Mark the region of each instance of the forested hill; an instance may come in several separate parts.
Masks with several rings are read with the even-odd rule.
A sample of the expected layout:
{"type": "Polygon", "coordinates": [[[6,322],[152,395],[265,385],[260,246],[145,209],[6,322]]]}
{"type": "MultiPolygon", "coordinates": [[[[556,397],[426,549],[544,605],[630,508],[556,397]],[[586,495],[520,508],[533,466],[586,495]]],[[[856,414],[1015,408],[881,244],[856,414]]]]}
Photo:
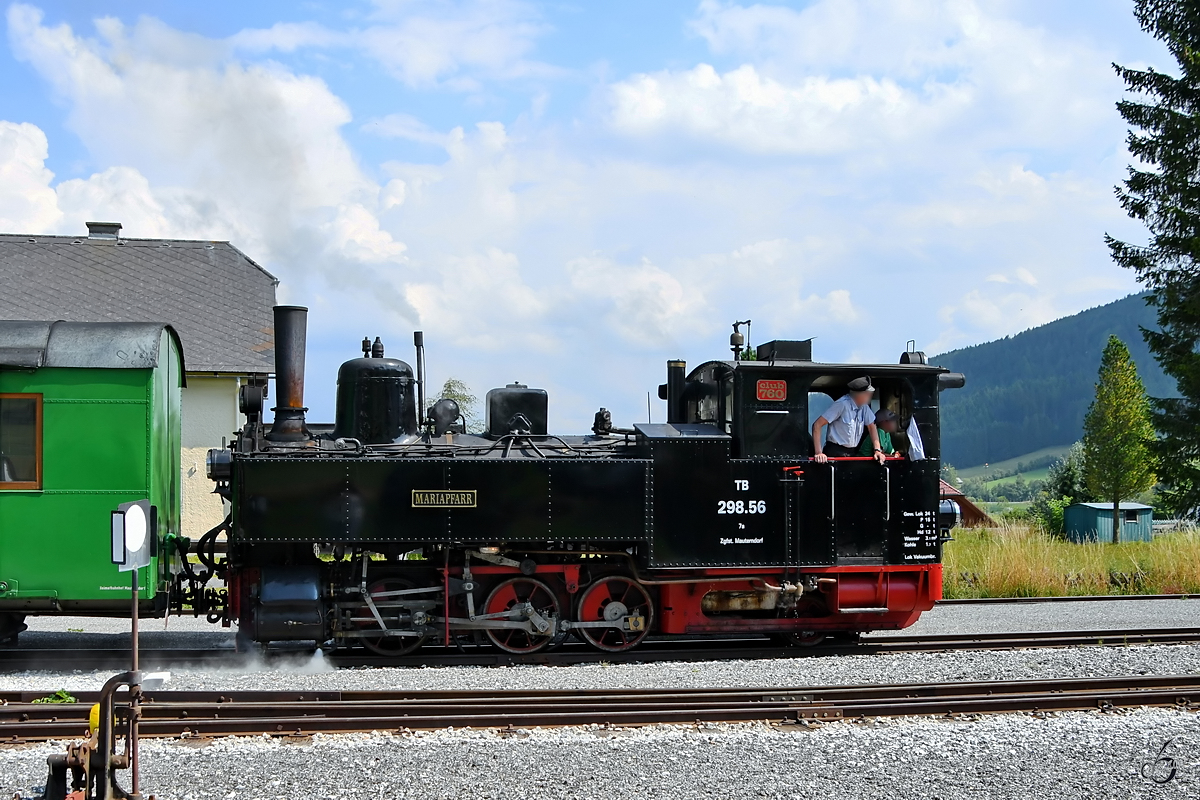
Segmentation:
{"type": "Polygon", "coordinates": [[[1165,376],[1149,353],[1139,327],[1156,328],[1155,311],[1139,293],[1023,332],[1017,335],[931,357],[932,362],[966,374],[966,387],[941,393],[943,461],[961,468],[996,462],[1048,447],[1073,443],[1081,437],[1084,414],[1092,400],[1102,350],[1110,334],[1115,334],[1127,344],[1150,396],[1174,396],[1174,382],[1165,376]]]}

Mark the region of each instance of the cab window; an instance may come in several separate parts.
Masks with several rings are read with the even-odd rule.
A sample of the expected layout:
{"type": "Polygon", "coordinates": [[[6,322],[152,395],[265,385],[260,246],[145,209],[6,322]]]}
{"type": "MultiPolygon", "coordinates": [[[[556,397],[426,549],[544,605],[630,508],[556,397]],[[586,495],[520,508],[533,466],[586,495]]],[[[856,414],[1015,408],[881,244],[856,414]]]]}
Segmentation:
{"type": "MultiPolygon", "coordinates": [[[[913,394],[910,382],[902,377],[885,377],[877,376],[872,379],[876,392],[869,406],[873,412],[886,407],[898,416],[898,431],[892,435],[893,444],[899,452],[907,452],[908,442],[905,433],[913,412],[913,394]]],[[[840,373],[815,377],[810,385],[808,396],[808,424],[810,429],[831,404],[847,392],[846,383],[858,374],[840,373]]]]}
{"type": "Polygon", "coordinates": [[[42,479],[42,396],[38,394],[10,394],[0,394],[0,490],[20,490],[41,489],[42,479]]]}
{"type": "Polygon", "coordinates": [[[694,423],[707,423],[716,425],[728,433],[732,424],[734,409],[734,382],[731,370],[720,365],[715,365],[699,374],[695,380],[689,382],[686,398],[688,405],[688,421],[694,423]]]}

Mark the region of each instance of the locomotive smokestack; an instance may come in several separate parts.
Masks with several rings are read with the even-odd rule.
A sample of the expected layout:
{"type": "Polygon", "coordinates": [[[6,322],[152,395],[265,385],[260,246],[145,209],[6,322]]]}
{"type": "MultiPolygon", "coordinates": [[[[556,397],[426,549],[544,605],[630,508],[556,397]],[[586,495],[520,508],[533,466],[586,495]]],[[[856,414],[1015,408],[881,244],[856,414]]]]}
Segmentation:
{"type": "Polygon", "coordinates": [[[303,396],[306,341],[307,308],[298,306],[274,306],[275,357],[277,406],[273,409],[276,418],[267,438],[273,441],[302,441],[311,438],[306,426],[303,396]]]}
{"type": "Polygon", "coordinates": [[[667,423],[685,423],[684,402],[683,398],[686,376],[686,362],[682,360],[672,360],[667,362],[667,423]]]}

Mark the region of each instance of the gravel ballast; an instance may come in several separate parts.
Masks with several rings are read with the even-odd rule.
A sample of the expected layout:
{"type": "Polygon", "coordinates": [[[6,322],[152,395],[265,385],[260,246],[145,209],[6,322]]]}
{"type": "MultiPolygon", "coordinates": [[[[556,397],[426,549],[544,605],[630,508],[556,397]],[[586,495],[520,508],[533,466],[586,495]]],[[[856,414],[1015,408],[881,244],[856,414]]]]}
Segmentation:
{"type": "MultiPolygon", "coordinates": [[[[1190,627],[1200,625],[1200,599],[1194,600],[1122,600],[939,606],[924,614],[912,627],[899,631],[880,631],[870,635],[954,634],[996,632],[1097,630],[1190,627]]],[[[37,616],[27,619],[30,629],[20,636],[21,646],[33,648],[112,648],[128,646],[129,621],[125,619],[37,616]]],[[[140,639],[142,647],[232,649],[235,629],[221,627],[193,617],[173,617],[168,620],[151,619],[143,620],[140,639]]]]}
{"type": "MultiPolygon", "coordinates": [[[[404,689],[578,689],[688,687],[784,687],[882,683],[977,681],[1153,674],[1168,675],[1200,673],[1200,645],[1063,648],[1010,651],[966,651],[685,663],[679,662],[605,664],[601,663],[565,666],[457,667],[331,669],[320,656],[300,657],[294,661],[241,669],[205,670],[175,669],[166,688],[178,690],[253,690],[272,689],[314,691],[404,689]]],[[[0,675],[0,691],[98,690],[112,672],[30,671],[0,675]]]]}
{"type": "MultiPolygon", "coordinates": [[[[1130,712],[984,716],[973,720],[921,718],[782,727],[761,724],[651,727],[617,730],[574,728],[523,731],[513,735],[473,730],[315,737],[301,740],[225,739],[209,742],[150,741],[143,745],[143,789],[162,798],[542,798],[737,798],[860,797],[869,798],[1200,797],[1200,714],[1167,709],[1144,709],[1130,712]],[[1154,761],[1165,745],[1177,771],[1168,783],[1156,784],[1169,770],[1154,761]]],[[[167,689],[183,690],[552,689],[694,687],[770,687],[1200,673],[1200,644],[861,655],[705,662],[552,666],[332,669],[319,654],[228,670],[175,669],[167,689]]],[[[1106,601],[1033,605],[939,607],[907,633],[1195,626],[1200,601],[1106,601]]],[[[127,642],[127,620],[33,618],[23,646],[118,647],[127,642]]],[[[0,796],[36,796],[45,778],[45,758],[62,744],[0,746],[0,796]]],[[[113,673],[63,670],[0,674],[0,691],[96,690],[113,673]]],[[[172,620],[166,632],[158,621],[147,623],[143,646],[228,648],[232,634],[194,620],[172,620]]]]}
{"type": "MultiPolygon", "coordinates": [[[[608,800],[627,798],[943,798],[1188,798],[1200,796],[1200,714],[1171,710],[1146,709],[1120,713],[1078,712],[1040,718],[1029,715],[984,716],[973,720],[913,719],[833,723],[819,726],[782,728],[759,724],[651,727],[636,729],[575,728],[523,731],[506,735],[488,731],[444,731],[398,735],[320,736],[298,742],[263,739],[224,739],[206,743],[151,741],[143,744],[143,789],[163,800],[214,798],[604,798],[608,800]],[[1174,758],[1175,775],[1163,784],[1171,765],[1157,760],[1162,754],[1174,758]]],[[[0,795],[35,797],[44,780],[46,755],[61,748],[50,744],[0,750],[0,795]]]]}

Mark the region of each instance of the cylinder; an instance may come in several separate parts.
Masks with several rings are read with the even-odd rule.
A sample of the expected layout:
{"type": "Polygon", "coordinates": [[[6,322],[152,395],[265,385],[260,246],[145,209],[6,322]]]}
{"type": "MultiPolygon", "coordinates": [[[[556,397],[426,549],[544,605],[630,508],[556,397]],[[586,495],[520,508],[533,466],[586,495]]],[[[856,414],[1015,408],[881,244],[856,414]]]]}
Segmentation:
{"type": "Polygon", "coordinates": [[[686,362],[682,360],[672,360],[667,362],[667,423],[682,423],[686,421],[686,417],[683,398],[686,378],[686,362]]]}
{"type": "Polygon", "coordinates": [[[277,405],[274,409],[275,419],[267,438],[273,441],[297,441],[311,438],[305,423],[304,390],[304,371],[305,365],[307,308],[298,306],[274,306],[275,364],[277,405]]]}
{"type": "Polygon", "coordinates": [[[855,608],[887,608],[892,611],[910,611],[916,606],[920,579],[916,573],[886,573],[882,582],[877,574],[842,574],[838,576],[838,603],[840,610],[851,614],[855,608]]]}

